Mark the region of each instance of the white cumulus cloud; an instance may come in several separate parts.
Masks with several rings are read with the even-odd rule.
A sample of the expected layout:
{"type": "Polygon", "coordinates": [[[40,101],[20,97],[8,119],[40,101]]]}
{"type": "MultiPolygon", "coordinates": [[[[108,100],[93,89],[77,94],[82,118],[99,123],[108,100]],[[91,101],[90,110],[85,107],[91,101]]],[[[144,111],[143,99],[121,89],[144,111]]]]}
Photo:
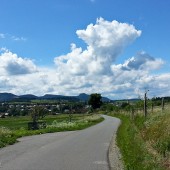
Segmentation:
{"type": "MultiPolygon", "coordinates": [[[[144,71],[152,70],[156,70],[162,67],[160,66],[163,66],[164,62],[161,58],[155,58],[146,53],[146,52],[143,51],[138,53],[137,52],[136,56],[134,56],[125,61],[125,63],[124,64],[120,64],[115,67],[119,67],[119,69],[126,70],[146,70],[144,71]]],[[[114,66],[111,68],[114,69],[114,66]]]]}
{"type": "Polygon", "coordinates": [[[55,58],[55,62],[59,70],[73,74],[77,75],[90,74],[107,74],[111,72],[110,66],[122,52],[126,46],[132,43],[135,39],[141,35],[141,30],[136,30],[134,26],[124,23],[120,23],[116,21],[112,21],[112,22],[104,20],[103,18],[98,18],[95,25],[91,24],[87,26],[86,30],[77,30],[76,32],[79,38],[86,42],[87,46],[87,49],[83,51],[82,48],[77,48],[75,44],[72,44],[70,53],[55,58]]]}
{"type": "Polygon", "coordinates": [[[1,74],[5,74],[7,73],[8,75],[12,75],[29,74],[37,71],[37,69],[35,65],[32,60],[25,58],[18,57],[17,54],[13,54],[13,53],[9,51],[6,51],[0,55],[0,66],[1,74]]]}

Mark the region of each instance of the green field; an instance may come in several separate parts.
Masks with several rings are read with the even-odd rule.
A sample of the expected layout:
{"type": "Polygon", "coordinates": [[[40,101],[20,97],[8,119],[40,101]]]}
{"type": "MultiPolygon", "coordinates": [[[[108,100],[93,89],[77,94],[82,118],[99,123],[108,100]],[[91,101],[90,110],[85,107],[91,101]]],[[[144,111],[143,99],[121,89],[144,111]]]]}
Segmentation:
{"type": "Polygon", "coordinates": [[[52,116],[47,116],[42,120],[47,123],[47,127],[43,129],[35,130],[28,130],[28,122],[32,121],[31,120],[30,117],[25,116],[21,117],[11,117],[0,119],[0,148],[6,146],[6,145],[15,143],[19,137],[39,134],[57,132],[61,131],[65,131],[80,130],[89,127],[98,123],[104,120],[104,118],[98,115],[92,114],[94,115],[73,114],[70,123],[70,118],[68,114],[62,114],[58,115],[52,116]]]}
{"type": "MultiPolygon", "coordinates": [[[[17,117],[12,117],[4,118],[0,119],[0,127],[3,127],[1,126],[8,128],[12,130],[16,130],[21,128],[25,128],[25,130],[28,126],[28,122],[32,121],[31,117],[29,116],[21,116],[17,117]]],[[[49,115],[45,117],[45,118],[41,120],[44,121],[48,124],[48,125],[52,123],[55,120],[60,121],[58,122],[63,121],[69,121],[69,115],[67,114],[61,114],[59,115],[49,115]]],[[[84,118],[82,117],[87,117],[88,115],[75,114],[73,115],[72,116],[72,121],[76,121],[82,119],[84,118]]]]}

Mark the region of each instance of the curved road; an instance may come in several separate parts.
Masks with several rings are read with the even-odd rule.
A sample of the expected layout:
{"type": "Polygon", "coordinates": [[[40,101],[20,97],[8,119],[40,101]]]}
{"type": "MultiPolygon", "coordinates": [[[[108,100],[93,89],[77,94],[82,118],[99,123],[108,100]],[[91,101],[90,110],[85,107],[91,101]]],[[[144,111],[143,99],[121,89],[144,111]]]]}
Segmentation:
{"type": "Polygon", "coordinates": [[[96,125],[81,131],[62,132],[25,137],[19,139],[20,142],[5,148],[0,149],[0,170],[109,170],[108,159],[108,150],[113,134],[117,131],[120,121],[119,119],[110,117],[104,115],[105,121],[96,125]]]}

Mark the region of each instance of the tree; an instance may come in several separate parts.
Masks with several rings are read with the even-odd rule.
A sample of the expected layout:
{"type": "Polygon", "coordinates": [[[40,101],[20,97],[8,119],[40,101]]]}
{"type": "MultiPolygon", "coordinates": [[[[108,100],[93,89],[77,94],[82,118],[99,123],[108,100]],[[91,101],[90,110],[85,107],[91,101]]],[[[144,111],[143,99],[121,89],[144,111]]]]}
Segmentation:
{"type": "Polygon", "coordinates": [[[9,111],[9,115],[12,116],[19,116],[20,115],[20,111],[15,105],[14,107],[8,110],[9,111]]]}
{"type": "Polygon", "coordinates": [[[89,100],[88,99],[88,104],[92,106],[93,110],[94,109],[100,108],[100,107],[102,104],[101,98],[102,100],[101,94],[93,93],[92,95],[91,93],[89,100]]]}
{"type": "Polygon", "coordinates": [[[35,106],[32,111],[31,114],[32,122],[28,122],[28,129],[31,130],[35,130],[40,128],[44,128],[46,127],[46,123],[44,122],[40,122],[37,120],[42,119],[46,116],[47,112],[47,111],[44,107],[40,106],[35,106]]]}
{"type": "Polygon", "coordinates": [[[39,119],[43,119],[47,114],[47,111],[44,107],[40,106],[35,106],[32,111],[31,113],[31,117],[33,121],[33,122],[37,122],[39,119]]]}

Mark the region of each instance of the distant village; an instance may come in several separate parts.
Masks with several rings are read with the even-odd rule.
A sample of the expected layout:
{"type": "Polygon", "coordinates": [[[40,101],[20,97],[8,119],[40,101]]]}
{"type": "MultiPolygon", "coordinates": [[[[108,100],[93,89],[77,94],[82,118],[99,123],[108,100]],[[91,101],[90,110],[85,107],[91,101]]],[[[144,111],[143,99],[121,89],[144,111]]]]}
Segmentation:
{"type": "Polygon", "coordinates": [[[71,112],[72,113],[83,113],[88,112],[88,111],[90,107],[87,103],[81,102],[73,102],[75,103],[66,102],[62,101],[64,102],[52,103],[30,103],[23,103],[1,102],[0,105],[0,118],[4,118],[10,116],[25,116],[30,114],[34,107],[39,106],[43,107],[47,112],[50,115],[56,115],[58,114],[71,112]]]}
{"type": "MultiPolygon", "coordinates": [[[[0,118],[4,118],[10,116],[23,116],[30,115],[33,110],[37,106],[43,107],[49,115],[56,115],[64,113],[86,113],[90,110],[90,106],[88,104],[89,95],[88,95],[84,93],[80,94],[77,96],[70,96],[52,95],[48,94],[40,97],[38,97],[34,95],[26,95],[18,96],[11,93],[0,93],[0,118]]],[[[110,101],[110,100],[106,98],[101,98],[106,101],[110,101]]]]}

